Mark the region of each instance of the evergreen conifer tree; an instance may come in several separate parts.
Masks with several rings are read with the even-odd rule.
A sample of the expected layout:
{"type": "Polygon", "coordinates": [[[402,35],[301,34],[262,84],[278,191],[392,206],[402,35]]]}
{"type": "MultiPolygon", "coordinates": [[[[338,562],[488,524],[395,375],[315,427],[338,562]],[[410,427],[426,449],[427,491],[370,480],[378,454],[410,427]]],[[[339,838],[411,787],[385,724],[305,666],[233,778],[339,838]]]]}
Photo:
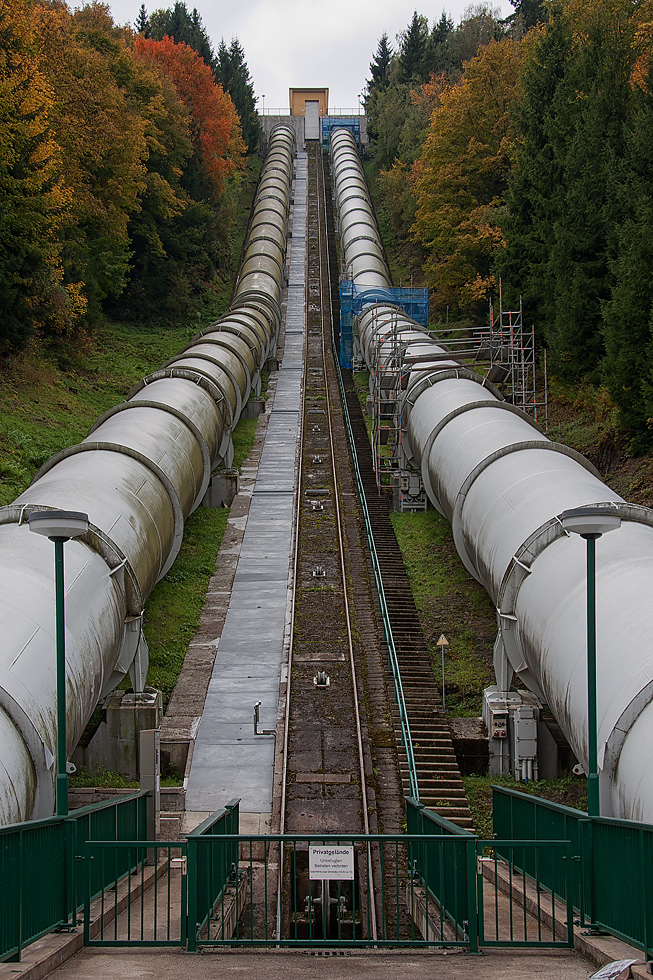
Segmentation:
{"type": "Polygon", "coordinates": [[[575,94],[557,114],[557,127],[569,135],[563,171],[564,199],[555,225],[550,259],[551,275],[554,285],[555,314],[551,325],[553,366],[563,376],[571,380],[588,375],[596,380],[605,348],[601,326],[601,306],[610,296],[611,281],[610,266],[616,247],[615,230],[622,221],[622,215],[611,187],[623,164],[625,132],[632,103],[631,75],[634,59],[634,25],[615,16],[604,16],[590,26],[571,64],[570,91],[575,94]]]}
{"type": "Polygon", "coordinates": [[[149,34],[144,34],[155,40],[162,40],[164,36],[168,36],[178,43],[185,43],[195,50],[208,66],[213,66],[213,52],[210,39],[203,25],[201,17],[195,7],[190,14],[183,0],[177,0],[173,8],[155,10],[150,16],[148,23],[149,34]]]}
{"type": "Polygon", "coordinates": [[[547,345],[552,341],[547,328],[554,316],[554,289],[550,265],[550,256],[554,241],[554,229],[563,207],[563,171],[566,153],[566,135],[559,127],[559,119],[568,100],[568,68],[572,50],[572,32],[558,4],[551,7],[549,23],[528,61],[522,79],[523,99],[517,113],[518,134],[515,164],[510,180],[506,197],[507,213],[501,224],[507,247],[498,255],[497,272],[504,280],[504,292],[509,303],[515,303],[519,295],[523,296],[525,317],[537,323],[539,334],[547,345]]]}
{"type": "Polygon", "coordinates": [[[513,23],[520,19],[525,30],[529,29],[545,19],[542,0],[508,0],[514,9],[514,13],[507,18],[508,23],[513,23]]]}
{"type": "Polygon", "coordinates": [[[138,17],[134,26],[137,33],[149,38],[148,16],[146,8],[144,3],[140,6],[138,17]]]}
{"type": "Polygon", "coordinates": [[[243,137],[250,153],[258,148],[260,136],[260,127],[255,107],[256,103],[253,86],[243,49],[238,39],[233,38],[229,47],[222,38],[213,64],[216,79],[230,95],[241,120],[243,137]]]}
{"type": "Polygon", "coordinates": [[[388,41],[388,36],[385,31],[379,40],[376,52],[370,65],[370,70],[372,78],[368,84],[370,94],[373,89],[382,90],[386,88],[389,82],[389,69],[393,53],[388,41]]]}
{"type": "Polygon", "coordinates": [[[429,37],[428,24],[426,18],[415,11],[411,22],[401,36],[401,44],[399,56],[399,69],[398,78],[401,83],[418,83],[425,80],[429,76],[426,67],[426,56],[429,37]]]}
{"type": "Polygon", "coordinates": [[[428,72],[437,72],[446,70],[447,66],[447,42],[454,31],[454,25],[453,21],[443,9],[439,22],[435,22],[431,31],[426,51],[426,63],[428,72]]]}
{"type": "Polygon", "coordinates": [[[633,95],[634,105],[631,128],[627,138],[624,165],[613,184],[612,192],[624,216],[619,228],[617,254],[612,265],[614,282],[610,300],[603,307],[603,330],[606,352],[602,368],[603,380],[618,408],[622,421],[641,443],[652,439],[653,395],[653,229],[653,62],[652,58],[645,86],[636,86],[633,95]]]}

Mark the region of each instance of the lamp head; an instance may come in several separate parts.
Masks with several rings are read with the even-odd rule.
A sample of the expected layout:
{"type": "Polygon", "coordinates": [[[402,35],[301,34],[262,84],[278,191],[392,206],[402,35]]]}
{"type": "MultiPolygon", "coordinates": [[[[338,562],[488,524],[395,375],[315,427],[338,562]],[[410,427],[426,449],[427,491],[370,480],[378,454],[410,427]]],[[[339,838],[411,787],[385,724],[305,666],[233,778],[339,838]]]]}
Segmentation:
{"type": "Polygon", "coordinates": [[[560,516],[561,525],[569,532],[575,533],[585,538],[597,538],[621,526],[621,517],[615,505],[603,504],[573,508],[563,511],[560,516]]]}
{"type": "Polygon", "coordinates": [[[51,540],[59,540],[66,541],[72,538],[82,535],[89,530],[89,519],[86,513],[58,510],[32,512],[28,517],[29,530],[48,537],[51,540]]]}

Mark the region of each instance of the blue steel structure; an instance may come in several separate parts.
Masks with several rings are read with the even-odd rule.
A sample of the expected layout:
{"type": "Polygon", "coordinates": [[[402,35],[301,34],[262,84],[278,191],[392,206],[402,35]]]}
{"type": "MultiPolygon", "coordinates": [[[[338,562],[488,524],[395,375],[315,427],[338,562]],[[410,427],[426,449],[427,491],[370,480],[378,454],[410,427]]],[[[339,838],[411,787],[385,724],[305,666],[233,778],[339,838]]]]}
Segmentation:
{"type": "Polygon", "coordinates": [[[396,305],[400,311],[404,311],[418,323],[428,328],[428,288],[404,287],[387,288],[381,292],[377,289],[359,288],[350,280],[342,279],[340,285],[340,365],[345,368],[352,368],[353,334],[353,319],[358,316],[374,302],[381,302],[385,305],[396,305]]]}
{"type": "Polygon", "coordinates": [[[321,144],[323,149],[328,149],[330,141],[331,133],[336,129],[347,129],[354,137],[358,146],[360,146],[360,137],[361,133],[360,116],[344,117],[340,117],[336,116],[332,117],[327,116],[322,118],[321,123],[321,144]]]}

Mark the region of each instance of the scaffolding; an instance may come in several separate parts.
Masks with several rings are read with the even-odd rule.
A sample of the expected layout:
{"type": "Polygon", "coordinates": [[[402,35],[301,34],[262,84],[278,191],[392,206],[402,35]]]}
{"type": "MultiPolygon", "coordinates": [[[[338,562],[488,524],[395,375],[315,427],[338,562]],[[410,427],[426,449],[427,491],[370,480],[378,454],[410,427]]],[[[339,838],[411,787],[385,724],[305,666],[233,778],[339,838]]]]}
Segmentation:
{"type": "MultiPolygon", "coordinates": [[[[478,367],[485,371],[487,379],[499,389],[506,400],[523,410],[542,426],[544,433],[548,435],[548,382],[546,349],[543,353],[543,365],[538,379],[534,328],[525,328],[521,296],[518,310],[503,309],[502,286],[500,281],[499,288],[499,307],[495,313],[493,301],[490,301],[488,325],[480,328],[446,328],[446,347],[457,359],[473,368],[478,367]]],[[[443,330],[439,328],[433,335],[436,340],[442,337],[443,330]]]]}
{"type": "MultiPolygon", "coordinates": [[[[480,328],[456,327],[426,333],[455,359],[482,374],[499,389],[505,400],[525,411],[548,433],[548,385],[545,350],[542,369],[538,378],[534,329],[524,328],[521,298],[518,310],[503,310],[501,283],[498,310],[490,303],[488,324],[480,328]]],[[[402,447],[402,411],[405,376],[410,369],[404,366],[406,346],[402,341],[400,331],[405,325],[405,317],[400,309],[388,319],[388,306],[378,308],[385,325],[391,328],[384,333],[383,344],[374,344],[374,360],[371,366],[371,392],[368,402],[368,411],[372,419],[371,437],[376,486],[389,490],[399,478],[402,503],[401,509],[422,509],[423,487],[403,487],[409,476],[402,447]]]]}
{"type": "MultiPolygon", "coordinates": [[[[401,444],[401,389],[403,350],[399,335],[399,322],[406,323],[403,314],[398,310],[396,314],[391,316],[390,332],[385,335],[383,344],[375,344],[371,378],[372,382],[372,443],[374,468],[378,487],[389,484],[389,476],[392,471],[397,469],[397,460],[401,444]]],[[[383,311],[383,320],[387,323],[388,312],[386,307],[383,311]]]]}

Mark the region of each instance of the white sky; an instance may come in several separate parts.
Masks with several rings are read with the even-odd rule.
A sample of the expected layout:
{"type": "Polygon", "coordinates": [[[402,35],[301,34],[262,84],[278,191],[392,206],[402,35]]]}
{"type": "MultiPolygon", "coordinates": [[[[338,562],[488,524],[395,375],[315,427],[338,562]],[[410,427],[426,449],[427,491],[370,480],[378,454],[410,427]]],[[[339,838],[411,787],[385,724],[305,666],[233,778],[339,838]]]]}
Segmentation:
{"type": "MultiPolygon", "coordinates": [[[[417,0],[274,0],[235,0],[222,4],[211,3],[206,0],[185,0],[189,11],[196,5],[215,49],[223,36],[227,44],[235,35],[242,45],[258,99],[265,95],[265,109],[280,108],[288,112],[288,87],[330,87],[329,108],[355,108],[369,74],[369,65],[384,30],[395,48],[395,35],[410,23],[415,9],[428,17],[430,26],[445,9],[455,24],[459,23],[470,0],[436,0],[435,4],[419,4],[417,0]]],[[[115,22],[119,24],[134,23],[142,0],[108,0],[115,22]]],[[[173,6],[174,0],[146,0],[146,11],[173,6]]],[[[500,10],[500,16],[507,16],[513,9],[507,0],[494,0],[492,5],[500,10]]]]}

